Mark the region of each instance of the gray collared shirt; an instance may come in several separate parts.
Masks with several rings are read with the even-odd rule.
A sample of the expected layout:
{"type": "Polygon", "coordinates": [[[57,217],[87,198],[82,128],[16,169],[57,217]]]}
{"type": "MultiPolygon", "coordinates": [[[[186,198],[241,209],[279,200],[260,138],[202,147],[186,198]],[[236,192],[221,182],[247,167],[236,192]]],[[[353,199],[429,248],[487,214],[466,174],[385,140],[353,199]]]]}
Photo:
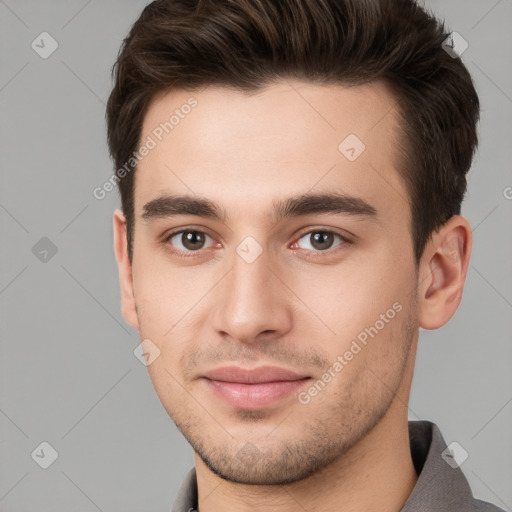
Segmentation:
{"type": "MultiPolygon", "coordinates": [[[[452,468],[441,455],[447,446],[437,426],[429,421],[409,421],[409,428],[411,453],[414,464],[419,477],[413,491],[400,512],[505,512],[494,505],[474,498],[467,480],[459,467],[452,468]]],[[[187,475],[180,488],[171,512],[195,512],[198,508],[197,482],[194,468],[187,475]]]]}

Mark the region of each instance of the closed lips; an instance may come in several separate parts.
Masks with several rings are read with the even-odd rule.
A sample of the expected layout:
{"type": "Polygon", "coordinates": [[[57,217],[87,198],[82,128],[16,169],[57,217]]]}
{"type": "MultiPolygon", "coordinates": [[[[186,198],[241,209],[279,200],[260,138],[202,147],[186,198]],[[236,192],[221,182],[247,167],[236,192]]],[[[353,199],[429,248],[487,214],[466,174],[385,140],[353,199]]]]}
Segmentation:
{"type": "Polygon", "coordinates": [[[208,379],[217,381],[238,383],[245,384],[256,384],[273,382],[294,381],[310,378],[308,376],[302,375],[286,369],[278,367],[264,366],[253,369],[244,369],[240,367],[231,366],[214,369],[205,373],[204,377],[208,379]]]}

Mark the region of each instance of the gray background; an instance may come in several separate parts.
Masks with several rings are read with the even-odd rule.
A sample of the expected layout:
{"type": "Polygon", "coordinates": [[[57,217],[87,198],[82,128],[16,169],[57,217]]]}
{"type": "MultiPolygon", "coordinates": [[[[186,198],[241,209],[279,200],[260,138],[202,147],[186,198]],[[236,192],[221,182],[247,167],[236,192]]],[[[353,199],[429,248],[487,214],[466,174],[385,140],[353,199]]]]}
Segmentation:
{"type": "MultiPolygon", "coordinates": [[[[0,168],[0,299],[1,303],[0,342],[0,512],[122,511],[169,511],[177,489],[193,462],[192,453],[161,406],[144,367],[133,355],[139,336],[122,321],[117,271],[112,248],[112,211],[119,204],[116,191],[100,202],[93,197],[92,189],[103,184],[112,172],[105,141],[104,106],[110,90],[110,71],[122,39],[147,2],[140,0],[89,0],[57,1],[0,0],[0,168]],[[30,45],[42,31],[48,31],[60,46],[48,59],[41,58],[30,45]],[[30,455],[45,440],[59,453],[56,461],[44,471],[30,455]],[[41,238],[48,237],[58,250],[53,256],[49,243],[41,238]],[[40,260],[46,247],[46,261],[40,260]]],[[[469,192],[462,211],[473,227],[474,247],[462,304],[448,325],[437,331],[422,331],[409,417],[437,422],[447,442],[458,441],[470,455],[462,466],[476,495],[512,511],[512,293],[512,214],[511,185],[512,99],[511,36],[512,0],[433,0],[427,3],[470,43],[462,58],[474,77],[482,102],[481,145],[470,174],[469,192]]]]}

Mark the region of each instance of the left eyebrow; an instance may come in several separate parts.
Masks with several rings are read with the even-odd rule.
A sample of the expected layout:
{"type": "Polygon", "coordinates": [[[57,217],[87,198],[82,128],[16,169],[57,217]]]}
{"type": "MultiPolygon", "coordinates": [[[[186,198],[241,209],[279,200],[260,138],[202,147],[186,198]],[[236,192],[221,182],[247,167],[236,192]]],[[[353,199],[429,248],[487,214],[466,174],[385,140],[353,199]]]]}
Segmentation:
{"type": "MultiPolygon", "coordinates": [[[[356,216],[376,221],[378,217],[376,208],[362,198],[345,194],[329,193],[321,194],[304,194],[286,199],[276,200],[271,203],[273,208],[268,216],[269,220],[276,223],[286,218],[296,217],[313,214],[330,214],[356,216]]],[[[144,205],[142,218],[147,219],[169,217],[180,215],[192,215],[210,218],[226,222],[228,216],[222,207],[207,199],[195,196],[186,196],[167,195],[150,201],[144,205]]]]}
{"type": "Polygon", "coordinates": [[[355,216],[376,220],[378,216],[377,211],[374,207],[362,198],[345,194],[330,193],[326,194],[304,194],[299,196],[273,202],[273,213],[270,219],[274,222],[278,222],[283,219],[291,217],[296,217],[311,214],[333,214],[355,216]]]}

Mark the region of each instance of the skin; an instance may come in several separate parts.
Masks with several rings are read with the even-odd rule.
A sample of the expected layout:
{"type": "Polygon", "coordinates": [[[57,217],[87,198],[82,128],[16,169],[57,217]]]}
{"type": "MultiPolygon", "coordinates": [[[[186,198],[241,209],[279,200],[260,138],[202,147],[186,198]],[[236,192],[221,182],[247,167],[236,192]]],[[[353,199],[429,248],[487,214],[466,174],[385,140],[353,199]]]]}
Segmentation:
{"type": "Polygon", "coordinates": [[[160,355],[147,369],[164,408],[194,448],[201,512],[295,510],[400,511],[417,481],[409,449],[407,413],[419,328],[436,329],[448,322],[460,303],[471,250],[471,229],[465,217],[455,216],[431,236],[418,267],[414,263],[408,194],[397,170],[396,148],[401,135],[394,97],[382,82],[354,87],[316,85],[298,81],[281,81],[253,94],[213,86],[192,92],[181,90],[155,96],[145,117],[141,141],[193,95],[199,104],[139,163],[135,177],[135,212],[133,261],[128,260],[125,219],[120,209],[114,213],[115,248],[120,272],[123,314],[127,322],[158,347],[160,355]],[[297,392],[256,412],[234,407],[214,395],[200,375],[213,368],[233,363],[246,369],[273,364],[312,378],[300,391],[306,391],[349,349],[354,339],[397,302],[402,308],[307,404],[300,403],[297,392]],[[302,194],[334,191],[362,198],[376,209],[377,217],[315,213],[276,221],[270,218],[273,201],[302,194]],[[169,193],[207,198],[226,210],[225,222],[198,215],[143,217],[144,205],[169,193]],[[355,161],[350,161],[337,149],[340,142],[353,132],[367,147],[355,161]],[[248,235],[256,239],[263,253],[249,264],[235,250],[248,235]],[[184,245],[181,236],[167,236],[180,229],[200,230],[208,235],[198,250],[184,245]],[[311,234],[328,230],[334,233],[331,248],[317,248],[311,234]],[[191,258],[181,258],[172,250],[191,253],[191,258]],[[344,244],[338,233],[351,241],[344,244]]]}

